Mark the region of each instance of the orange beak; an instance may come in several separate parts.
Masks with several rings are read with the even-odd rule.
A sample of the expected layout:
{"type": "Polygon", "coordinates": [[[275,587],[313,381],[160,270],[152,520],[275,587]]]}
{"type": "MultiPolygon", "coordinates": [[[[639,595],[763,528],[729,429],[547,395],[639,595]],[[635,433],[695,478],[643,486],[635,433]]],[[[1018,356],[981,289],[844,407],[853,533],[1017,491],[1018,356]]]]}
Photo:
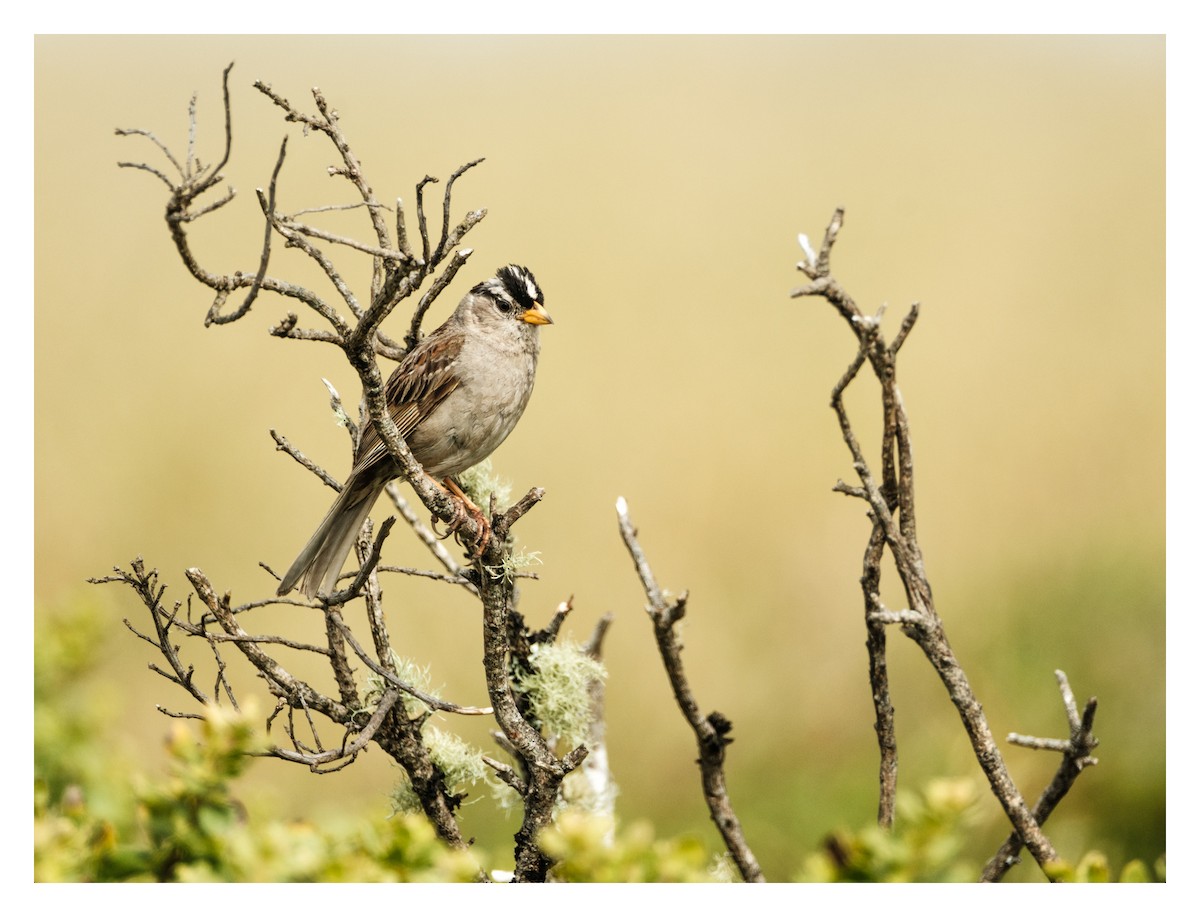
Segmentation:
{"type": "Polygon", "coordinates": [[[535,303],[534,306],[526,310],[521,317],[523,321],[535,325],[542,325],[551,324],[554,322],[540,303],[535,303]]]}

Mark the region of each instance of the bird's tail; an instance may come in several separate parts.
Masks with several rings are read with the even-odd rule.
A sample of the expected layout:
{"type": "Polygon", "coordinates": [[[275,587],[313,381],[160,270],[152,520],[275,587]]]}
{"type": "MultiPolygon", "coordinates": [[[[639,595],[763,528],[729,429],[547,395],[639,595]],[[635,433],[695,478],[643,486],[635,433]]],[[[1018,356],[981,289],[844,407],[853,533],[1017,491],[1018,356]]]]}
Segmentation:
{"type": "Polygon", "coordinates": [[[304,594],[311,599],[320,591],[329,594],[334,591],[342,568],[361,528],[387,482],[364,474],[361,479],[352,476],[347,482],[320,525],[281,580],[277,593],[284,596],[299,583],[304,594]]]}

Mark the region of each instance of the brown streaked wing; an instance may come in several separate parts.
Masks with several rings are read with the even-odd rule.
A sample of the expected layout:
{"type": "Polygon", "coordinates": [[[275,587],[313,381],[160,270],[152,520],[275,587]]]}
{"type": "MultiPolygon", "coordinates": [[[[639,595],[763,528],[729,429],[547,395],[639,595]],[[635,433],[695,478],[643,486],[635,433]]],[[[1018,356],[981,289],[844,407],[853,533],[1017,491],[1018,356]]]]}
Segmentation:
{"type": "MultiPolygon", "coordinates": [[[[453,365],[462,347],[461,335],[442,336],[435,332],[416,346],[385,382],[384,393],[391,416],[402,437],[407,437],[423,419],[433,412],[458,385],[458,380],[453,371],[453,365]]],[[[363,434],[354,468],[355,473],[382,460],[388,451],[372,424],[368,424],[363,434]]]]}

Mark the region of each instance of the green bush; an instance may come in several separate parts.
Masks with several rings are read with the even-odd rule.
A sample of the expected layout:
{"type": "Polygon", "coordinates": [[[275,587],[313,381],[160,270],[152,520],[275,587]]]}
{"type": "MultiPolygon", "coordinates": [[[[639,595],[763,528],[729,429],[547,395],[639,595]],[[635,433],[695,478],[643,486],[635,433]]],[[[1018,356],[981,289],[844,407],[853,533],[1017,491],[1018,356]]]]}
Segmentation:
{"type": "MultiPolygon", "coordinates": [[[[832,833],[826,840],[822,851],[809,857],[796,880],[810,882],[977,882],[983,864],[964,858],[962,852],[980,807],[970,780],[942,780],[930,782],[920,794],[900,792],[897,798],[895,825],[891,831],[872,825],[854,832],[843,830],[832,833]]],[[[1061,861],[1050,870],[1056,880],[1072,882],[1111,882],[1111,872],[1104,854],[1089,851],[1076,866],[1061,861]]],[[[1151,871],[1140,861],[1132,861],[1121,870],[1118,882],[1151,882],[1151,871]]],[[[1155,864],[1155,878],[1165,882],[1165,857],[1155,864]]]]}
{"type": "MultiPolygon", "coordinates": [[[[290,882],[477,881],[488,860],[486,852],[449,850],[421,814],[398,812],[389,818],[338,827],[299,821],[251,821],[234,797],[230,784],[255,761],[254,711],[240,714],[221,706],[206,710],[203,719],[174,720],[168,737],[168,774],[156,780],[139,779],[128,789],[127,766],[97,740],[104,721],[86,678],[102,648],[99,617],[83,612],[48,616],[52,626],[39,629],[35,655],[34,876],[38,882],[131,881],[290,882]]],[[[891,832],[875,826],[834,832],[794,877],[797,881],[924,882],[976,881],[981,864],[963,857],[964,841],[971,835],[979,805],[968,780],[943,780],[898,798],[896,824],[891,832]]],[[[562,882],[686,882],[731,881],[735,876],[730,862],[693,837],[658,838],[644,821],[619,830],[611,820],[565,804],[538,842],[555,863],[550,878],[562,882]]],[[[1058,864],[1054,877],[1071,882],[1111,882],[1114,874],[1103,854],[1090,851],[1076,864],[1058,864]]],[[[545,653],[523,687],[532,698],[549,689],[564,661],[545,653]]],[[[1116,872],[1118,882],[1165,881],[1165,857],[1151,867],[1134,860],[1116,872]]],[[[568,666],[571,685],[602,673],[568,666]]],[[[473,762],[478,754],[468,748],[454,753],[473,762]]],[[[569,734],[570,716],[554,727],[569,734]]],[[[481,777],[472,770],[461,779],[481,777]]]]}
{"type": "Polygon", "coordinates": [[[550,876],[555,880],[566,882],[703,882],[729,879],[732,874],[723,859],[714,860],[700,842],[689,838],[656,839],[649,823],[639,822],[614,837],[614,827],[610,819],[568,809],[559,814],[554,825],[540,835],[539,844],[546,854],[557,861],[550,876]]]}
{"type": "Polygon", "coordinates": [[[253,730],[248,717],[222,708],[210,708],[202,721],[178,722],[169,737],[170,773],[165,779],[148,783],[138,790],[134,829],[123,831],[89,813],[80,792],[67,793],[55,806],[50,804],[46,781],[40,781],[35,796],[35,880],[40,881],[231,881],[244,882],[349,881],[471,881],[479,876],[479,866],[468,852],[448,850],[423,817],[403,815],[345,830],[322,829],[305,822],[249,822],[230,791],[229,783],[253,761],[253,730]]]}

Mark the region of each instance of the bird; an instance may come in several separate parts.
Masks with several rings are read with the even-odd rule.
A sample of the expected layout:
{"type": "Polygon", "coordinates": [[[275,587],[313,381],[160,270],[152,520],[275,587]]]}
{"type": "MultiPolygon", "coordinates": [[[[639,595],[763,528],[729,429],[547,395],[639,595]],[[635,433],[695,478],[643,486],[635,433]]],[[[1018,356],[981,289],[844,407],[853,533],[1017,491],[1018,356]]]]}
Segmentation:
{"type": "MultiPolygon", "coordinates": [[[[385,383],[384,394],[390,415],[412,454],[431,478],[440,481],[481,524],[480,554],[488,536],[487,521],[452,478],[487,458],[514,430],[531,396],[540,347],[538,328],[554,323],[544,307],[542,291],[530,269],[510,263],[468,291],[449,318],[410,349],[385,383]]],[[[281,580],[276,594],[284,596],[298,586],[309,599],[334,593],[342,568],[362,526],[386,484],[401,473],[372,424],[364,426],[351,469],[335,502],[281,580]]]]}

